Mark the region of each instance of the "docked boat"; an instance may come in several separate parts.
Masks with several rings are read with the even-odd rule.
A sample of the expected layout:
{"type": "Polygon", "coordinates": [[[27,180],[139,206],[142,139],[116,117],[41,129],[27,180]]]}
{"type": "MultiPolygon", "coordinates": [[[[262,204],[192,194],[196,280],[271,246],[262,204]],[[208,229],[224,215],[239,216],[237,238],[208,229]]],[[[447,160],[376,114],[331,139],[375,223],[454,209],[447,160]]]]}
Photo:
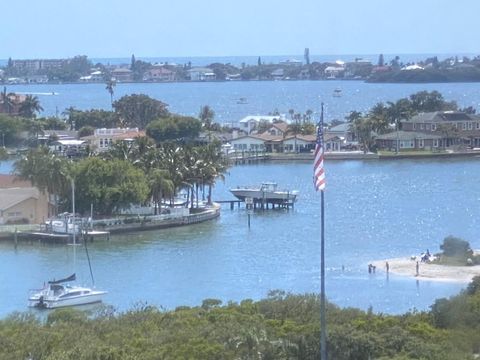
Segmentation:
{"type": "Polygon", "coordinates": [[[337,89],[334,89],[333,93],[333,97],[341,97],[342,95],[342,90],[339,88],[335,88],[337,89]]]}
{"type": "Polygon", "coordinates": [[[234,189],[230,189],[231,193],[240,200],[245,201],[246,198],[252,198],[253,202],[258,203],[262,202],[269,203],[281,204],[288,203],[292,203],[296,201],[298,195],[298,191],[294,190],[293,191],[287,190],[279,190],[277,183],[273,182],[263,182],[260,187],[251,188],[249,187],[238,187],[234,189]]]}
{"type": "Polygon", "coordinates": [[[30,307],[35,307],[51,309],[62,307],[82,305],[94,303],[102,301],[102,296],[108,292],[97,290],[91,288],[74,285],[70,285],[69,283],[75,281],[76,277],[74,274],[69,277],[64,279],[50,281],[45,285],[43,289],[36,290],[32,290],[28,299],[30,307]]]}

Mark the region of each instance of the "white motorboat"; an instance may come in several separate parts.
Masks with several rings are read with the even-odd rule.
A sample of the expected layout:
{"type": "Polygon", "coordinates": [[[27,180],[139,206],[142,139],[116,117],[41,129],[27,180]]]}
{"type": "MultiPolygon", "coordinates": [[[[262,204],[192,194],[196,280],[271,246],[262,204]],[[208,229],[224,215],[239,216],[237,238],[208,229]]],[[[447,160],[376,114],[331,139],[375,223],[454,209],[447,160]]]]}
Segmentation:
{"type": "Polygon", "coordinates": [[[66,284],[75,280],[76,278],[75,273],[69,277],[64,279],[53,281],[49,281],[43,289],[36,290],[32,290],[28,300],[30,307],[37,307],[51,309],[55,308],[89,304],[103,301],[102,300],[102,296],[108,292],[81,286],[66,284]]]}
{"type": "Polygon", "coordinates": [[[294,190],[293,191],[285,190],[278,190],[278,185],[274,182],[263,182],[260,187],[253,188],[245,187],[238,187],[234,189],[230,189],[231,193],[240,200],[245,201],[246,198],[252,198],[253,202],[278,203],[282,204],[287,202],[292,203],[296,201],[298,195],[298,191],[294,190]]]}

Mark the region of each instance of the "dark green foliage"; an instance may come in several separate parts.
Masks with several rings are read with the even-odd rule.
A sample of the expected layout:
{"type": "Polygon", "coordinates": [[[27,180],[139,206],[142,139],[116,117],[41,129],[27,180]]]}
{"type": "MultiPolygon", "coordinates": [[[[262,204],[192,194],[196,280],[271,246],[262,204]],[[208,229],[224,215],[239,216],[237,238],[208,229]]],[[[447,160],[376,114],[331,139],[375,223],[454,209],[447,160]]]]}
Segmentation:
{"type": "Polygon", "coordinates": [[[78,137],[80,138],[92,135],[94,134],[95,128],[91,126],[83,126],[83,127],[79,129],[78,133],[78,137]]]}
{"type": "Polygon", "coordinates": [[[86,126],[89,126],[95,128],[110,128],[117,127],[118,119],[114,112],[102,110],[93,109],[85,111],[75,110],[77,109],[71,109],[68,113],[68,122],[73,125],[75,130],[78,130],[86,126]]]}
{"type": "MultiPolygon", "coordinates": [[[[92,314],[70,309],[57,310],[49,314],[45,322],[41,322],[31,315],[16,313],[0,321],[0,359],[120,359],[206,359],[290,359],[307,360],[320,358],[319,343],[319,297],[313,294],[295,295],[273,290],[266,299],[260,301],[244,300],[240,304],[232,302],[222,306],[220,299],[205,299],[200,307],[179,307],[172,311],[165,311],[149,305],[140,303],[127,312],[117,314],[112,308],[106,307],[92,314]]],[[[394,359],[455,360],[471,359],[480,342],[478,307],[479,294],[470,295],[466,292],[449,300],[445,299],[437,301],[430,313],[417,312],[396,316],[376,314],[355,309],[342,309],[327,303],[327,344],[329,359],[342,360],[394,359]]]]}
{"type": "Polygon", "coordinates": [[[447,236],[444,240],[442,245],[440,245],[440,249],[443,251],[443,255],[450,257],[457,257],[464,258],[472,256],[473,252],[468,241],[452,236],[447,236]]]}
{"type": "Polygon", "coordinates": [[[117,210],[127,208],[133,203],[143,203],[147,197],[148,193],[148,188],[147,181],[142,171],[136,168],[129,162],[122,160],[105,160],[95,157],[87,158],[76,164],[74,171],[76,191],[83,196],[76,198],[76,206],[79,212],[86,212],[90,209],[91,203],[98,214],[109,215],[113,213],[117,210]]]}
{"type": "Polygon", "coordinates": [[[167,141],[190,141],[194,139],[199,135],[202,125],[202,124],[199,120],[192,117],[189,117],[177,115],[173,115],[169,117],[156,120],[150,123],[147,128],[147,135],[149,136],[159,143],[167,141]]]}
{"type": "Polygon", "coordinates": [[[123,127],[127,127],[145,129],[150,122],[157,119],[166,117],[170,114],[167,109],[167,104],[143,94],[133,94],[124,96],[112,104],[118,117],[120,123],[123,127]]]}

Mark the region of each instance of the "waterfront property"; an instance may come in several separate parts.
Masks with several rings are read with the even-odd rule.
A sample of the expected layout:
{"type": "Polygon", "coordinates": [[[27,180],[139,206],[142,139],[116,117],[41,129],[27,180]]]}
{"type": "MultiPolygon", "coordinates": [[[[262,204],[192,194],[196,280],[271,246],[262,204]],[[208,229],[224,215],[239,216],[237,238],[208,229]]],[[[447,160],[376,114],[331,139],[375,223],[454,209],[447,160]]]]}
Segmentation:
{"type": "Polygon", "coordinates": [[[455,146],[461,146],[480,147],[480,116],[457,111],[437,111],[435,112],[421,113],[409,119],[401,120],[401,129],[408,132],[419,132],[432,135],[438,135],[438,146],[444,148],[455,146]]]}
{"type": "Polygon", "coordinates": [[[137,128],[114,128],[108,129],[105,128],[101,129],[96,129],[93,135],[87,136],[81,139],[88,142],[92,148],[99,152],[104,152],[110,149],[113,143],[120,141],[131,141],[138,137],[145,136],[145,132],[140,130],[137,128]]]}
{"type": "Polygon", "coordinates": [[[375,141],[379,149],[392,151],[411,150],[438,150],[439,148],[442,137],[438,135],[411,131],[396,131],[378,136],[376,136],[375,141]]]}
{"type": "Polygon", "coordinates": [[[0,224],[38,224],[44,221],[54,213],[55,209],[53,199],[47,193],[40,190],[27,181],[22,181],[11,175],[0,174],[0,224]]]}

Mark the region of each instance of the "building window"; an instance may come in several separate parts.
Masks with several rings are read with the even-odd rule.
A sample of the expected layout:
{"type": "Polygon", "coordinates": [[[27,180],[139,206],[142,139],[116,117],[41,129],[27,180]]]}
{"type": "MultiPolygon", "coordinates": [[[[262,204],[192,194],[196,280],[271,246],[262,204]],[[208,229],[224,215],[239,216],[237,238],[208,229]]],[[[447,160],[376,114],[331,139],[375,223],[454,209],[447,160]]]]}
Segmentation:
{"type": "Polygon", "coordinates": [[[419,139],[419,148],[424,148],[424,140],[423,139],[419,139]]]}
{"type": "Polygon", "coordinates": [[[420,130],[424,130],[424,125],[422,122],[420,125],[420,130]]]}
{"type": "Polygon", "coordinates": [[[431,130],[434,131],[436,131],[436,124],[432,124],[431,130]]]}
{"type": "Polygon", "coordinates": [[[462,123],[462,130],[467,130],[467,123],[463,122],[465,123],[462,123]]]}
{"type": "Polygon", "coordinates": [[[416,123],[413,123],[413,130],[416,130],[416,123]]]}
{"type": "Polygon", "coordinates": [[[99,143],[99,147],[101,147],[102,149],[103,145],[103,138],[100,138],[99,143]]]}
{"type": "Polygon", "coordinates": [[[433,141],[433,147],[438,147],[438,141],[439,140],[435,139],[433,141]]]}
{"type": "Polygon", "coordinates": [[[476,128],[477,130],[480,129],[480,122],[477,122],[476,124],[476,128]]]}
{"type": "Polygon", "coordinates": [[[468,124],[468,129],[471,130],[473,129],[473,124],[474,123],[470,122],[468,124]]]}

